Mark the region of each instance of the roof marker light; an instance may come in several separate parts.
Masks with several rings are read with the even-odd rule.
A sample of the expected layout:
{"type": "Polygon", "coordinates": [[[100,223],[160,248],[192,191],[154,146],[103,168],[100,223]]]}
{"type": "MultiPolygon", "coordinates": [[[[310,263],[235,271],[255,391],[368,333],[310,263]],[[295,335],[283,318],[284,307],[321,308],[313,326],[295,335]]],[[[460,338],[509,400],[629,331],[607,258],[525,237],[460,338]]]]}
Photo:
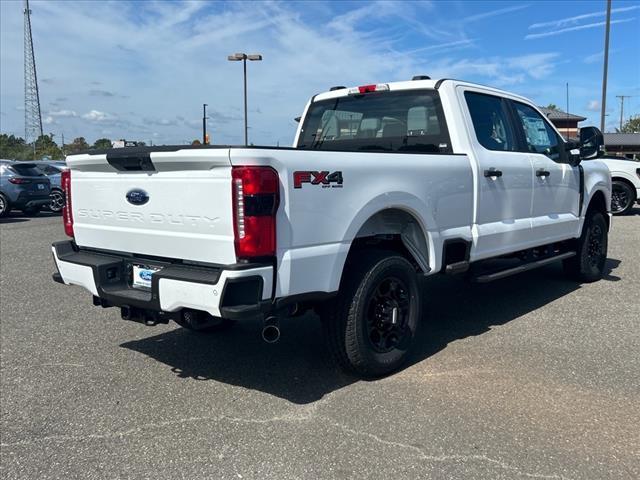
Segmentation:
{"type": "Polygon", "coordinates": [[[389,90],[389,84],[372,84],[370,85],[366,85],[354,87],[348,89],[348,95],[359,95],[367,93],[385,91],[389,90]]]}

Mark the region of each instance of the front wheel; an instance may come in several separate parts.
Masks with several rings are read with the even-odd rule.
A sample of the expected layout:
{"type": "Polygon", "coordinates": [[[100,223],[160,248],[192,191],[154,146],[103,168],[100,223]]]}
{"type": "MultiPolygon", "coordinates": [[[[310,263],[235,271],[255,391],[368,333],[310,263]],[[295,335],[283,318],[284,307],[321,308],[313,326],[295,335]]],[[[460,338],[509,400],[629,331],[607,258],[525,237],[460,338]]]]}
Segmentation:
{"type": "Polygon", "coordinates": [[[630,185],[623,181],[615,180],[612,183],[611,211],[615,215],[623,215],[627,213],[632,209],[635,202],[635,191],[630,185]]]}
{"type": "Polygon", "coordinates": [[[603,213],[595,211],[590,213],[586,216],[581,236],[576,241],[576,256],[567,259],[563,263],[566,272],[572,277],[583,282],[593,282],[602,278],[607,257],[608,241],[608,232],[607,223],[603,213]]]}
{"type": "Polygon", "coordinates": [[[391,252],[369,251],[359,254],[346,268],[346,276],[341,285],[341,296],[334,306],[326,310],[323,322],[330,350],[340,366],[346,370],[363,377],[379,377],[397,370],[406,360],[416,337],[421,311],[421,302],[416,270],[406,259],[391,252]]]}

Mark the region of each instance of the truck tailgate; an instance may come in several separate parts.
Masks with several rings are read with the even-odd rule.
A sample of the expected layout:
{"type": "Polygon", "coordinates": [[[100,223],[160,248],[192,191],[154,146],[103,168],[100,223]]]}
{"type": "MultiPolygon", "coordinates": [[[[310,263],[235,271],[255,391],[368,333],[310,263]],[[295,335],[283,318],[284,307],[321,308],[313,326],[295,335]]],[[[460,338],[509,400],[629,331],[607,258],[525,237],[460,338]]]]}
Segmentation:
{"type": "Polygon", "coordinates": [[[232,217],[231,170],[228,148],[220,149],[191,149],[151,152],[141,154],[118,152],[115,161],[110,154],[71,156],[68,160],[71,172],[72,209],[75,239],[79,246],[144,255],[220,264],[236,263],[232,217]]]}

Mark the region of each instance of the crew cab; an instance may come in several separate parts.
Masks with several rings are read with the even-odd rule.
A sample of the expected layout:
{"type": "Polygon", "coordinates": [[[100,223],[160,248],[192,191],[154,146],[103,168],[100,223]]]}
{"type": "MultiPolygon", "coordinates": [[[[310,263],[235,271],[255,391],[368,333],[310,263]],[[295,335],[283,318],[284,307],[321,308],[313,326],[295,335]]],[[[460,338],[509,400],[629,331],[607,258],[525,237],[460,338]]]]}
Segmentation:
{"type": "Polygon", "coordinates": [[[582,128],[580,144],[567,143],[532,102],[515,94],[467,82],[419,77],[411,81],[335,88],[312,97],[304,109],[292,148],[240,146],[167,146],[96,151],[68,157],[62,181],[66,198],[63,225],[71,240],[52,244],[56,282],[84,287],[92,295],[94,306],[119,307],[122,318],[152,324],[173,320],[190,330],[209,331],[226,328],[239,320],[260,318],[265,341],[275,342],[280,334],[278,319],[314,309],[322,319],[330,348],[341,367],[364,377],[382,376],[399,368],[408,356],[419,326],[423,300],[418,284],[421,276],[462,274],[477,282],[488,282],[560,260],[569,275],[580,281],[591,282],[603,276],[610,220],[611,180],[607,167],[598,161],[580,162],[602,154],[602,134],[594,127],[582,128]]]}

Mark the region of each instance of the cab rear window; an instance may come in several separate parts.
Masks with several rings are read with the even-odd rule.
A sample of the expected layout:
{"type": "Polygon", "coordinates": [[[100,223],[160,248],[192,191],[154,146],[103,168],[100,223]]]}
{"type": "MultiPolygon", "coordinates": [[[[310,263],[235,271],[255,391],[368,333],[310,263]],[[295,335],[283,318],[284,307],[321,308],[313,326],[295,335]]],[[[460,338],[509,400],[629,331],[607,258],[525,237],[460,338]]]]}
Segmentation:
{"type": "Polygon", "coordinates": [[[429,153],[452,153],[448,132],[438,93],[433,90],[390,91],[352,95],[315,102],[310,106],[302,128],[297,147],[301,149],[345,151],[398,152],[429,153]]]}

